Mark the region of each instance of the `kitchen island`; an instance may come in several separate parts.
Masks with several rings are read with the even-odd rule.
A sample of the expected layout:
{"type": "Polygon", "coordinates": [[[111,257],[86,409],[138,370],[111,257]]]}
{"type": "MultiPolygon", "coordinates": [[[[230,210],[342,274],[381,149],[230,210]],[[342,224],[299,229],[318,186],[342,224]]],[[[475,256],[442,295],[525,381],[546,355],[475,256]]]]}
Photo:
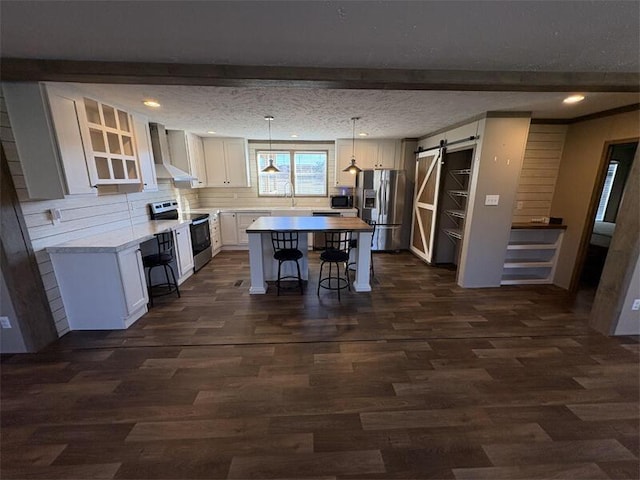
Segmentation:
{"type": "MultiPolygon", "coordinates": [[[[351,231],[355,233],[358,246],[355,257],[356,267],[356,276],[353,285],[355,291],[360,292],[372,291],[369,280],[371,239],[374,227],[355,217],[326,217],[318,216],[314,217],[298,216],[267,216],[256,219],[246,230],[249,240],[250,269],[251,279],[250,294],[265,294],[267,290],[267,280],[277,280],[277,262],[273,257],[273,249],[271,241],[271,232],[288,231],[303,233],[351,231]]],[[[304,280],[308,279],[308,254],[307,235],[299,235],[299,248],[303,253],[303,257],[300,261],[301,273],[304,280]]]]}

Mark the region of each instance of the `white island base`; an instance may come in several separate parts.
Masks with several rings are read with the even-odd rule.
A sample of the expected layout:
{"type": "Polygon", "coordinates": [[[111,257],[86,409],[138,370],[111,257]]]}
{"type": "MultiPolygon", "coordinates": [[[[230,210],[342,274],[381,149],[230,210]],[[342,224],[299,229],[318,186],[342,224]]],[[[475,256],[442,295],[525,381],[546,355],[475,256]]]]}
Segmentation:
{"type": "MultiPolygon", "coordinates": [[[[249,294],[265,294],[268,288],[267,281],[277,281],[278,261],[273,258],[274,253],[271,241],[271,231],[295,231],[300,233],[298,248],[303,252],[303,257],[299,260],[302,279],[308,281],[308,244],[307,235],[302,233],[347,230],[353,231],[361,248],[354,249],[356,268],[355,281],[351,284],[356,292],[371,292],[370,277],[370,249],[372,234],[372,227],[358,218],[336,217],[261,217],[252,224],[248,229],[251,283],[249,294]]],[[[285,262],[282,267],[281,276],[297,275],[295,262],[285,262]]]]}

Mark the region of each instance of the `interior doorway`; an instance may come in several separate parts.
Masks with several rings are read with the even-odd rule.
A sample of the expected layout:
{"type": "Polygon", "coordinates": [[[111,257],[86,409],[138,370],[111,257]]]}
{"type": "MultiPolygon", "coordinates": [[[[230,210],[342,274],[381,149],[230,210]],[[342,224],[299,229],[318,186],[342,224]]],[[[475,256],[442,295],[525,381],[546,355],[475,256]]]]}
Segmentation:
{"type": "Polygon", "coordinates": [[[579,266],[576,287],[577,297],[588,297],[592,299],[596,292],[607,256],[611,239],[615,231],[616,220],[638,144],[637,140],[632,142],[618,143],[608,145],[603,164],[595,202],[591,210],[590,227],[579,266]]]}

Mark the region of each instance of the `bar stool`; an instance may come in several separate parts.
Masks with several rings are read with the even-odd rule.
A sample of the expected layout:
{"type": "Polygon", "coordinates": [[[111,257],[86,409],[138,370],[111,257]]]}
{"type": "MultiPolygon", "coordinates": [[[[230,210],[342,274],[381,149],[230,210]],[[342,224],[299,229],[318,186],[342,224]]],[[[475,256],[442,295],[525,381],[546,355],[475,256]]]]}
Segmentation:
{"type": "Polygon", "coordinates": [[[278,260],[277,295],[279,296],[281,287],[281,280],[297,279],[300,292],[303,295],[303,287],[300,269],[299,260],[303,257],[303,253],[298,248],[298,232],[272,232],[271,237],[274,253],[273,258],[278,260]],[[291,275],[285,276],[281,276],[281,268],[283,263],[288,262],[295,262],[297,270],[297,276],[291,275]]]}
{"type": "Polygon", "coordinates": [[[157,253],[147,255],[142,258],[144,268],[147,268],[148,283],[147,283],[150,307],[153,307],[153,298],[156,297],[170,294],[176,292],[179,299],[180,293],[173,269],[171,263],[174,259],[174,245],[173,232],[169,231],[155,234],[155,238],[157,243],[157,253]],[[151,273],[153,268],[162,266],[164,270],[166,281],[165,283],[151,284],[151,273]],[[171,275],[171,280],[169,277],[169,271],[171,275]]]}
{"type": "Polygon", "coordinates": [[[325,232],[325,249],[320,256],[321,264],[317,292],[318,296],[321,288],[338,291],[338,298],[340,301],[340,290],[347,288],[350,292],[350,281],[346,266],[349,260],[349,255],[352,236],[352,231],[342,231],[338,232],[325,232]],[[323,277],[323,268],[325,263],[329,263],[329,276],[323,277]],[[336,273],[332,276],[332,265],[336,264],[336,273]],[[340,275],[343,269],[345,273],[344,277],[340,275]]]}

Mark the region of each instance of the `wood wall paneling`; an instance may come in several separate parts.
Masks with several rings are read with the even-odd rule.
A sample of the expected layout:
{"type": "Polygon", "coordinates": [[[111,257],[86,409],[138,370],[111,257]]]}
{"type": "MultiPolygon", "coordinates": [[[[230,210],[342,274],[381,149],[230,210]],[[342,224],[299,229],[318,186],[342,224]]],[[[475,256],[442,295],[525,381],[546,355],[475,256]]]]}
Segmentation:
{"type": "Polygon", "coordinates": [[[550,216],[551,203],[559,169],[567,129],[566,125],[531,124],[527,141],[516,197],[513,214],[513,223],[529,223],[532,218],[546,217],[550,216]]]}

